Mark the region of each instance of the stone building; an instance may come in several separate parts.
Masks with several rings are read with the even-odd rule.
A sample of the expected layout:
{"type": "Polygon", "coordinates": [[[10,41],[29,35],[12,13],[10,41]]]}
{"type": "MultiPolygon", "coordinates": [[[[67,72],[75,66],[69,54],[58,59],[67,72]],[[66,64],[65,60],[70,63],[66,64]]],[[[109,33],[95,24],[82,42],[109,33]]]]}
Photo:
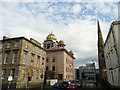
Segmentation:
{"type": "Polygon", "coordinates": [[[18,88],[26,88],[28,80],[28,77],[31,77],[31,79],[28,84],[31,87],[29,88],[36,87],[40,87],[40,82],[41,84],[44,80],[45,65],[46,61],[46,52],[41,46],[41,44],[32,38],[29,40],[24,37],[9,38],[4,36],[2,42],[1,46],[2,52],[0,52],[2,56],[2,68],[3,72],[2,73],[3,75],[2,80],[3,88],[6,88],[8,85],[8,77],[11,76],[12,76],[13,80],[11,82],[11,87],[18,88]],[[42,77],[43,75],[43,79],[42,77]]]}
{"type": "Polygon", "coordinates": [[[99,21],[97,21],[98,27],[98,60],[100,73],[100,80],[107,80],[106,66],[105,62],[104,51],[104,42],[102,34],[100,27],[99,21]]]}
{"type": "Polygon", "coordinates": [[[112,23],[109,30],[104,46],[104,50],[105,58],[107,73],[108,81],[111,85],[117,86],[120,86],[120,21],[116,21],[112,22],[112,23]]]}
{"type": "Polygon", "coordinates": [[[71,51],[68,52],[65,48],[66,44],[65,46],[64,41],[60,40],[58,43],[56,36],[55,35],[51,33],[52,34],[49,34],[46,38],[46,39],[43,44],[43,46],[46,51],[46,70],[51,70],[57,72],[58,74],[59,80],[58,78],[59,82],[64,81],[70,81],[75,79],[75,75],[74,62],[75,57],[74,56],[73,52],[71,51]]]}

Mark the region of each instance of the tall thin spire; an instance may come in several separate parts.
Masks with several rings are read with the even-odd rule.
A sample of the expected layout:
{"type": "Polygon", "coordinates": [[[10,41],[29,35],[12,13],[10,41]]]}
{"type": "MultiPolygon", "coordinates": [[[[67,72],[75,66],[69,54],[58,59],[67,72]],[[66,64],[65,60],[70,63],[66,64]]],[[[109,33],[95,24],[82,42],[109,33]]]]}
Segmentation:
{"type": "Polygon", "coordinates": [[[98,49],[101,48],[105,47],[104,46],[104,42],[102,34],[100,27],[99,20],[97,20],[98,30],[98,49]]]}
{"type": "Polygon", "coordinates": [[[98,32],[98,60],[100,73],[100,79],[105,79],[103,78],[107,79],[106,72],[104,71],[106,68],[105,64],[104,51],[104,42],[103,38],[100,27],[99,20],[97,20],[98,32]]]}

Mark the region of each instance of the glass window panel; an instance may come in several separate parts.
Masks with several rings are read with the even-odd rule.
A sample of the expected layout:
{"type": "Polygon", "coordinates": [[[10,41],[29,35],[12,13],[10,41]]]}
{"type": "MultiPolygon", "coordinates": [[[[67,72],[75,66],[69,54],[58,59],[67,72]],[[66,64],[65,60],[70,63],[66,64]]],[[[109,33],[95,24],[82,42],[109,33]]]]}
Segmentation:
{"type": "Polygon", "coordinates": [[[37,67],[39,67],[40,56],[38,56],[37,59],[37,67]]]}
{"type": "Polygon", "coordinates": [[[10,77],[11,75],[14,79],[15,69],[12,69],[10,75],[10,77]]]}
{"type": "Polygon", "coordinates": [[[26,64],[26,61],[27,53],[24,53],[23,62],[23,64],[26,64]]]}
{"type": "Polygon", "coordinates": [[[8,42],[8,48],[12,47],[11,46],[11,42],[8,42]]]}
{"type": "Polygon", "coordinates": [[[50,59],[46,58],[46,62],[49,62],[49,60],[50,59]]]}
{"type": "Polygon", "coordinates": [[[5,62],[3,63],[7,64],[9,56],[9,52],[6,53],[5,62]]]}
{"type": "Polygon", "coordinates": [[[55,57],[53,57],[53,62],[55,62],[55,57]]]}
{"type": "Polygon", "coordinates": [[[3,72],[3,79],[5,79],[6,71],[6,69],[4,69],[3,72]]]}
{"type": "Polygon", "coordinates": [[[12,63],[16,63],[17,59],[18,52],[14,52],[13,56],[13,60],[12,63]]]}
{"type": "Polygon", "coordinates": [[[16,41],[15,47],[19,47],[19,41],[16,41]]]}

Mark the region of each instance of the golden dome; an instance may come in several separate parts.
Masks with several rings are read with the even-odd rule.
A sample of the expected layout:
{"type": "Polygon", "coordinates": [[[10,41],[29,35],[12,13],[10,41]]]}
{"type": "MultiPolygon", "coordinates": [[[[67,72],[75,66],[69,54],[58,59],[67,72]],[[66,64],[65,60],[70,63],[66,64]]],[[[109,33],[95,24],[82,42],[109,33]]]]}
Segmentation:
{"type": "Polygon", "coordinates": [[[49,34],[46,38],[46,40],[57,40],[56,36],[55,35],[51,33],[52,34],[49,34]]]}

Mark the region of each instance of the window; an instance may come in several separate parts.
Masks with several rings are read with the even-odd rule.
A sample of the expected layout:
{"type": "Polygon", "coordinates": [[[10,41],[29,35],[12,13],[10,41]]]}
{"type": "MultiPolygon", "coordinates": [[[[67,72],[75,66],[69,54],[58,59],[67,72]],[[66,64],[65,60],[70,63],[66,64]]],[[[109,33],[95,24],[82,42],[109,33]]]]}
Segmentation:
{"type": "Polygon", "coordinates": [[[55,62],[55,57],[53,57],[53,62],[55,62]]]}
{"type": "Polygon", "coordinates": [[[52,66],[52,70],[55,71],[55,66],[52,66]]]}
{"type": "Polygon", "coordinates": [[[35,51],[35,47],[33,45],[33,53],[35,51]]]}
{"type": "Polygon", "coordinates": [[[49,60],[50,59],[46,58],[46,62],[49,62],[49,60]]]}
{"type": "Polygon", "coordinates": [[[3,79],[5,79],[6,71],[6,69],[4,69],[3,72],[3,79]]]}
{"type": "Polygon", "coordinates": [[[48,66],[46,66],[46,72],[48,70],[48,66]]]}
{"type": "Polygon", "coordinates": [[[13,56],[13,60],[12,63],[16,63],[17,59],[18,52],[14,52],[13,56]]]}
{"type": "Polygon", "coordinates": [[[23,64],[26,64],[26,61],[27,53],[24,53],[23,60],[23,64]]]}
{"type": "Polygon", "coordinates": [[[33,66],[34,58],[34,54],[31,54],[31,66],[33,66]]]}
{"type": "Polygon", "coordinates": [[[51,48],[50,47],[50,44],[47,44],[47,49],[51,48]]]}
{"type": "Polygon", "coordinates": [[[0,49],[4,48],[3,47],[3,45],[1,41],[0,43],[0,49]]]}
{"type": "Polygon", "coordinates": [[[26,42],[25,44],[25,49],[27,49],[28,48],[28,44],[26,42]]]}
{"type": "Polygon", "coordinates": [[[62,80],[63,76],[62,74],[59,74],[59,80],[62,80]]]}
{"type": "Polygon", "coordinates": [[[66,59],[66,64],[67,62],[67,57],[66,59]]]}
{"type": "Polygon", "coordinates": [[[37,59],[37,67],[39,67],[40,56],[38,56],[37,59]]]}
{"type": "Polygon", "coordinates": [[[8,42],[8,48],[12,47],[11,46],[11,42],[8,42]]]}
{"type": "Polygon", "coordinates": [[[0,52],[0,61],[2,57],[2,52],[0,52]]]}
{"type": "Polygon", "coordinates": [[[15,69],[12,69],[10,73],[10,77],[11,75],[14,79],[15,69]]]}
{"type": "Polygon", "coordinates": [[[9,56],[9,52],[6,53],[6,54],[4,63],[7,64],[9,56]]]}
{"type": "Polygon", "coordinates": [[[19,47],[19,41],[16,41],[15,47],[19,47]]]}
{"type": "Polygon", "coordinates": [[[103,57],[101,58],[104,58],[104,54],[100,55],[103,57]]]}

